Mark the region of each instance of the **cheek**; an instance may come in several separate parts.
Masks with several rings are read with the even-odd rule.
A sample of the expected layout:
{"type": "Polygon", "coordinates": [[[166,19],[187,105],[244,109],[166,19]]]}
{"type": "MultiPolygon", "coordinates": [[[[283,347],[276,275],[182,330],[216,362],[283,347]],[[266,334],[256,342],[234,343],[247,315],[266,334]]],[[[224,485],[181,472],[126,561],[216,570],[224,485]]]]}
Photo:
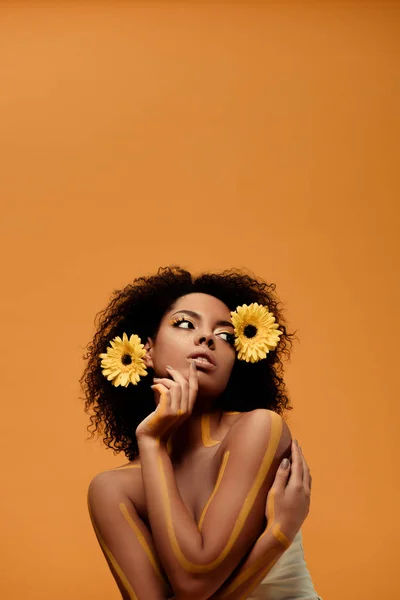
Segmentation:
{"type": "Polygon", "coordinates": [[[235,356],[231,361],[229,368],[228,376],[228,380],[230,376],[231,376],[235,362],[235,356]]]}
{"type": "Polygon", "coordinates": [[[235,362],[236,358],[236,354],[232,351],[230,350],[225,358],[225,359],[221,365],[222,369],[221,370],[221,375],[223,371],[223,373],[226,379],[227,380],[228,380],[232,372],[235,362]]]}
{"type": "Polygon", "coordinates": [[[173,366],[180,367],[185,363],[185,358],[189,351],[186,347],[191,343],[188,335],[181,334],[177,331],[169,332],[163,332],[157,339],[154,345],[152,358],[155,371],[156,369],[164,368],[168,363],[173,366]]]}

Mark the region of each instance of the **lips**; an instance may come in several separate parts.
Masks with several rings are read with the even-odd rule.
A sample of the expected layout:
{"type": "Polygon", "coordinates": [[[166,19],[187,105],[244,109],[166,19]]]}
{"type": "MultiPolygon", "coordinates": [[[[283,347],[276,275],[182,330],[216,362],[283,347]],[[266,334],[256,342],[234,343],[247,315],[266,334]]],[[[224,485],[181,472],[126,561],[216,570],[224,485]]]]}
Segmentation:
{"type": "Polygon", "coordinates": [[[196,351],[198,352],[194,352],[188,357],[191,359],[199,359],[197,360],[196,361],[196,365],[199,366],[211,366],[215,367],[216,366],[216,362],[214,358],[211,353],[204,351],[196,351]]]}

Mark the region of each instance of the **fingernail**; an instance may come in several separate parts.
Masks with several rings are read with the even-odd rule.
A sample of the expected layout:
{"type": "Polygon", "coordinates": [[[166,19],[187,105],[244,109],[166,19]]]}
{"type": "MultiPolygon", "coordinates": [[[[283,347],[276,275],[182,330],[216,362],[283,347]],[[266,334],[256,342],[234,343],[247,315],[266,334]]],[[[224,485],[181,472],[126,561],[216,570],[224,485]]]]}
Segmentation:
{"type": "Polygon", "coordinates": [[[285,460],[284,458],[281,464],[281,466],[283,469],[287,469],[289,465],[289,461],[286,457],[285,460]]]}
{"type": "Polygon", "coordinates": [[[173,367],[169,365],[166,365],[166,368],[169,369],[173,369],[173,367]]]}
{"type": "Polygon", "coordinates": [[[295,438],[294,443],[297,445],[295,446],[299,446],[297,438],[296,440],[295,438]]]}

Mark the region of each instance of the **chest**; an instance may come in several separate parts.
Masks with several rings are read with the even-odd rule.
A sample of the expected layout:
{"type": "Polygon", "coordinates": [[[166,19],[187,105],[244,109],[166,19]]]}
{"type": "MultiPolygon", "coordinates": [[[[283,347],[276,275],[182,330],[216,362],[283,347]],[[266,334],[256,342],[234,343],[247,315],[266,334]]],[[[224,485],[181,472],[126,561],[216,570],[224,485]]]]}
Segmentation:
{"type": "Polygon", "coordinates": [[[186,456],[184,461],[178,465],[174,465],[174,470],[176,482],[183,501],[189,512],[193,517],[197,524],[198,523],[204,507],[214,489],[217,479],[221,461],[221,453],[222,447],[221,445],[211,448],[205,448],[192,455],[186,456]]]}

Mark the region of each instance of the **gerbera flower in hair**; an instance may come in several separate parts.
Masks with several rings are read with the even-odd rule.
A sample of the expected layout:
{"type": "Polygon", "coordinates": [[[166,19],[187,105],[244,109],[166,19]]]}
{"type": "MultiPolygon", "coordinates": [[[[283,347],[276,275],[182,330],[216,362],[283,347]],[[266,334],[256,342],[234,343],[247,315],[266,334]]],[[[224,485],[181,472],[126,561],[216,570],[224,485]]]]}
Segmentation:
{"type": "Polygon", "coordinates": [[[279,337],[283,332],[278,329],[279,325],[275,321],[274,315],[265,307],[257,303],[253,303],[249,305],[244,304],[231,313],[231,317],[234,327],[235,343],[235,347],[238,353],[238,359],[253,363],[266,358],[266,355],[278,345],[279,337]]]}
{"type": "Polygon", "coordinates": [[[129,339],[126,333],[123,333],[122,339],[118,336],[111,341],[106,353],[100,354],[102,371],[103,375],[117,387],[121,385],[126,387],[131,383],[136,385],[142,375],[147,375],[147,371],[143,358],[147,353],[138,335],[132,334],[129,339]]]}

